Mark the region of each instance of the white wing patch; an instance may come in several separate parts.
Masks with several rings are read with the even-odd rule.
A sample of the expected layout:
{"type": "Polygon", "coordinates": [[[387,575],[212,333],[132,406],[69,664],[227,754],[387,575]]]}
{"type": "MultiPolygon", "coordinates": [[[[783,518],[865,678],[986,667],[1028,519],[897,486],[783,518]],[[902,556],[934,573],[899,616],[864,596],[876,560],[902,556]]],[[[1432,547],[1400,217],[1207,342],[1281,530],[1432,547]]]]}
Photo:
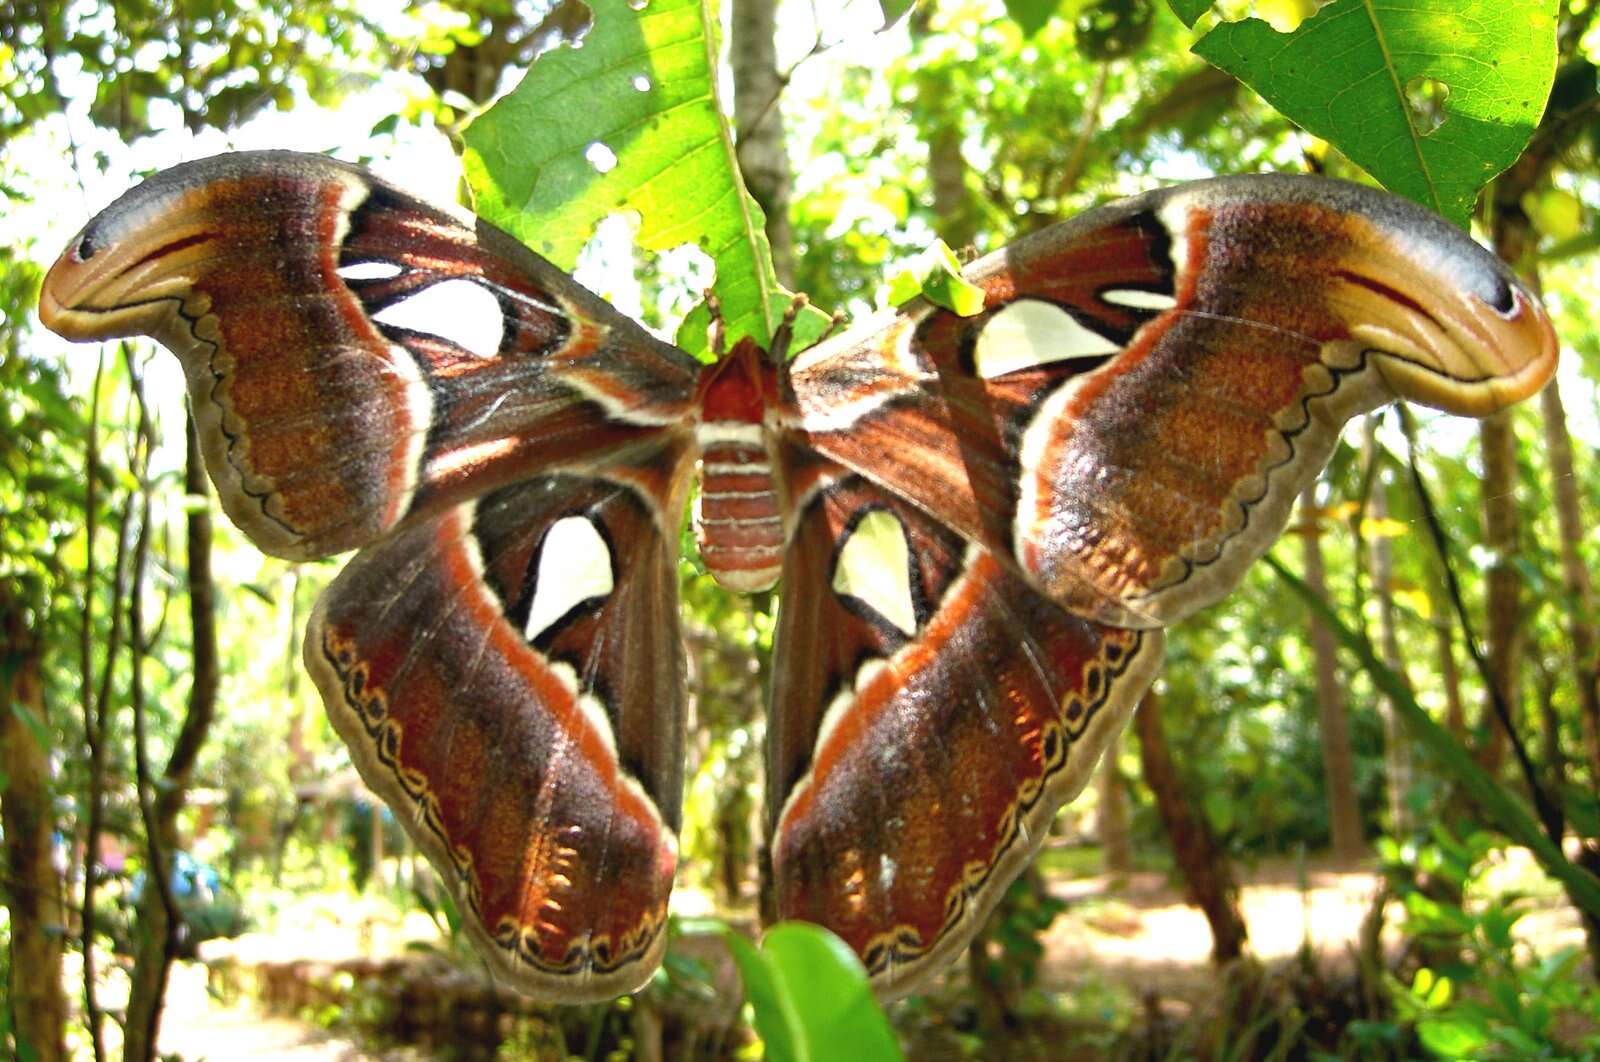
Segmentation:
{"type": "Polygon", "coordinates": [[[505,326],[499,301],[489,289],[470,280],[455,278],[433,284],[375,313],[372,319],[382,324],[438,337],[476,356],[489,359],[497,356],[504,336],[505,326]]]}
{"type": "Polygon", "coordinates": [[[556,521],[547,533],[541,549],[533,597],[524,633],[530,643],[578,604],[591,599],[608,597],[614,586],[610,549],[592,522],[585,517],[573,516],[556,521]]]}
{"type": "Polygon", "coordinates": [[[831,588],[837,593],[853,597],[874,610],[887,621],[908,636],[916,634],[917,623],[909,578],[909,549],[900,522],[886,510],[874,510],[858,522],[838,552],[831,588]]]}
{"type": "Polygon", "coordinates": [[[1120,345],[1080,324],[1073,316],[1051,303],[1034,299],[1020,299],[1005,307],[987,322],[978,336],[974,348],[974,369],[980,377],[987,379],[1068,359],[1116,354],[1122,349],[1120,345]]]}
{"type": "Polygon", "coordinates": [[[340,277],[346,280],[354,280],[358,281],[391,279],[400,275],[404,272],[402,267],[392,262],[377,260],[371,260],[352,263],[338,267],[337,272],[340,277]]]}
{"type": "Polygon", "coordinates": [[[1164,293],[1138,289],[1109,289],[1101,292],[1099,297],[1103,302],[1129,308],[1162,311],[1168,310],[1176,306],[1175,298],[1164,293]]]}

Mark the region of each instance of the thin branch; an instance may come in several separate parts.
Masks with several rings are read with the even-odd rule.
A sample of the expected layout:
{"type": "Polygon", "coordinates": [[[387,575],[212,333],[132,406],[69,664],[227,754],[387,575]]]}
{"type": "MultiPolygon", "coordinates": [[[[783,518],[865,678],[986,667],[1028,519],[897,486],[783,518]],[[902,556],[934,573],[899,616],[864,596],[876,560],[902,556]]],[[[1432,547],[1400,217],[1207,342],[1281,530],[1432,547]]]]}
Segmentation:
{"type": "MultiPolygon", "coordinates": [[[[93,382],[85,461],[85,531],[86,545],[80,635],[80,692],[86,743],[89,755],[89,810],[86,824],[81,932],[83,994],[85,1018],[96,1062],[105,1062],[101,1012],[98,1005],[95,980],[94,939],[97,927],[94,906],[97,854],[103,810],[103,740],[105,713],[105,696],[96,700],[93,652],[93,607],[97,573],[95,550],[97,525],[99,445],[99,411],[105,364],[104,349],[101,345],[93,382]]],[[[121,614],[115,592],[121,581],[120,571],[126,537],[125,513],[118,536],[118,576],[114,579],[112,599],[113,633],[121,614]]],[[[114,645],[108,647],[106,673],[109,677],[116,652],[114,645]]]]}
{"type": "Polygon", "coordinates": [[[1097,76],[1086,103],[1077,138],[1056,181],[1052,182],[1050,198],[1058,200],[1074,191],[1081,180],[1089,157],[1089,148],[1099,127],[1101,111],[1111,68],[1111,61],[1101,63],[1097,76]]]}
{"type": "MultiPolygon", "coordinates": [[[[155,804],[155,784],[150,770],[142,664],[150,646],[144,629],[143,604],[144,577],[149,565],[149,542],[152,526],[152,492],[148,463],[154,443],[154,431],[143,388],[143,380],[129,354],[128,365],[139,414],[136,478],[139,483],[140,517],[128,603],[130,655],[129,698],[133,716],[135,746],[136,792],[148,850],[147,887],[152,881],[166,916],[160,961],[164,970],[175,953],[182,925],[181,916],[171,889],[170,870],[155,804]]],[[[161,1007],[151,1007],[141,1041],[153,1052],[161,1007]]]]}
{"type": "Polygon", "coordinates": [[[1564,833],[1564,812],[1550,798],[1512,720],[1509,707],[1498,684],[1493,678],[1470,619],[1449,553],[1449,544],[1418,464],[1412,420],[1404,404],[1397,404],[1402,431],[1408,443],[1408,464],[1421,511],[1445,573],[1447,591],[1462,628],[1465,643],[1486,688],[1497,718],[1506,732],[1543,827],[1550,840],[1559,847],[1564,833]]]}

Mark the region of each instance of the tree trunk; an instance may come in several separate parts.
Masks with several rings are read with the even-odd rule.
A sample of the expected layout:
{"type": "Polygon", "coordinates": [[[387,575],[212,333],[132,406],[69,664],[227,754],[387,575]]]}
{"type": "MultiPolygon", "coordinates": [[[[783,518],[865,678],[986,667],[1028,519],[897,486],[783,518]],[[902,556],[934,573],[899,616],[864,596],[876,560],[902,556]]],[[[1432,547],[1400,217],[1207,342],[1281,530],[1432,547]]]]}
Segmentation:
{"type": "Polygon", "coordinates": [[[1445,727],[1461,744],[1466,745],[1468,730],[1455,644],[1455,608],[1444,583],[1444,574],[1440,567],[1447,562],[1433,550],[1424,565],[1426,589],[1432,613],[1430,623],[1434,634],[1436,655],[1440,681],[1445,695],[1445,727]]]}
{"type": "Polygon", "coordinates": [[[1097,830],[1103,849],[1105,874],[1114,879],[1120,879],[1131,873],[1133,866],[1127,799],[1118,762],[1124,738],[1119,734],[1107,748],[1097,774],[1097,830]]]}
{"type": "MultiPolygon", "coordinates": [[[[165,864],[153,871],[142,896],[138,913],[138,948],[129,999],[125,1035],[125,1058],[141,1061],[155,1057],[164,992],[178,942],[160,887],[170,873],[171,859],[178,842],[177,819],[185,803],[190,777],[214,717],[220,673],[215,617],[215,589],[212,572],[212,522],[209,506],[192,507],[187,517],[187,586],[192,636],[192,680],[186,713],[154,799],[155,846],[165,864]]],[[[193,418],[189,419],[185,484],[190,497],[208,497],[209,490],[201,462],[193,418]]]]}
{"type": "MultiPolygon", "coordinates": [[[[1393,561],[1390,536],[1387,526],[1389,513],[1388,482],[1381,468],[1374,467],[1379,451],[1376,435],[1380,415],[1371,413],[1364,420],[1364,450],[1369,468],[1374,468],[1366,511],[1375,529],[1367,538],[1373,592],[1378,600],[1379,642],[1385,664],[1397,674],[1409,689],[1411,685],[1399,647],[1393,592],[1393,561]]],[[[1384,732],[1387,800],[1389,813],[1389,830],[1394,837],[1405,837],[1412,831],[1412,817],[1408,809],[1407,798],[1413,782],[1411,751],[1407,735],[1392,697],[1380,694],[1378,702],[1384,732]]]]}
{"type": "MultiPolygon", "coordinates": [[[[1358,858],[1364,849],[1360,808],[1354,782],[1354,760],[1349,740],[1347,715],[1338,674],[1337,651],[1334,634],[1318,616],[1310,616],[1310,641],[1315,662],[1318,712],[1323,766],[1330,818],[1332,851],[1341,861],[1358,858]]],[[[1301,528],[1304,556],[1304,577],[1308,588],[1322,600],[1328,600],[1324,559],[1320,546],[1321,523],[1315,484],[1308,486],[1301,496],[1301,528]]]]}
{"type": "Polygon", "coordinates": [[[1139,739],[1144,778],[1155,797],[1157,808],[1174,850],[1176,862],[1184,878],[1191,901],[1203,911],[1213,934],[1213,959],[1218,965],[1241,957],[1248,937],[1230,865],[1202,815],[1197,813],[1173,765],[1162,725],[1160,700],[1153,689],[1145,694],[1135,714],[1135,726],[1139,739]]]}
{"type": "MultiPolygon", "coordinates": [[[[1480,428],[1483,468],[1484,545],[1492,559],[1486,578],[1487,660],[1491,690],[1486,690],[1485,718],[1486,739],[1477,751],[1480,762],[1493,774],[1504,760],[1508,736],[1491,699],[1495,691],[1503,701],[1510,725],[1516,725],[1522,650],[1521,621],[1522,579],[1515,566],[1520,554],[1519,520],[1516,505],[1517,470],[1513,410],[1504,410],[1482,420],[1480,428]]],[[[1530,152],[1497,179],[1493,188],[1492,240],[1495,252],[1522,274],[1536,238],[1521,202],[1524,193],[1536,185],[1546,162],[1530,152]]],[[[1531,279],[1537,291],[1537,277],[1531,279]]]]}
{"type": "MultiPolygon", "coordinates": [[[[1516,452],[1511,410],[1504,410],[1482,420],[1480,430],[1484,469],[1483,482],[1484,544],[1492,559],[1486,575],[1487,659],[1490,681],[1515,722],[1523,644],[1520,629],[1522,580],[1514,565],[1520,551],[1519,523],[1516,508],[1516,452]]],[[[1481,764],[1491,773],[1496,773],[1504,760],[1508,736],[1487,692],[1483,713],[1485,737],[1477,752],[1481,764]]]]}
{"type": "Polygon", "coordinates": [[[67,1059],[64,1032],[68,1007],[63,984],[63,942],[66,936],[62,884],[52,858],[53,809],[49,751],[40,739],[49,733],[47,710],[41,682],[39,643],[8,587],[0,585],[0,710],[0,768],[7,779],[0,800],[0,824],[5,834],[5,894],[9,900],[10,926],[9,998],[17,1056],[52,1062],[67,1059]]]}
{"type": "Polygon", "coordinates": [[[1547,457],[1560,536],[1563,583],[1570,600],[1567,610],[1572,663],[1582,718],[1585,758],[1593,786],[1600,787],[1600,632],[1596,628],[1595,598],[1591,579],[1580,553],[1585,527],[1574,469],[1572,446],[1557,380],[1552,379],[1540,394],[1547,457]]]}
{"type": "Polygon", "coordinates": [[[765,229],[778,279],[786,288],[794,285],[793,237],[788,215],[793,179],[784,139],[784,127],[779,101],[784,84],[777,69],[775,42],[775,0],[734,0],[731,18],[731,55],[734,89],[734,123],[738,133],[738,160],[747,188],[765,214],[765,229]]]}

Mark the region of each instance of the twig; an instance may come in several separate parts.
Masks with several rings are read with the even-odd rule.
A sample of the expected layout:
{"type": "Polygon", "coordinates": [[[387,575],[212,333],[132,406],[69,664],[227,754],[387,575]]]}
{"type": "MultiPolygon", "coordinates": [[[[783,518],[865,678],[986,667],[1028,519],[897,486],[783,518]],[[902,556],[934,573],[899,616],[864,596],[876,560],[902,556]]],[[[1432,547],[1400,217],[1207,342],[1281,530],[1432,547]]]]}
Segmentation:
{"type": "MultiPolygon", "coordinates": [[[[150,418],[141,376],[130,354],[128,360],[132,389],[139,409],[136,477],[139,484],[140,518],[128,604],[130,655],[129,698],[133,716],[135,747],[136,793],[148,851],[147,886],[152,880],[166,917],[161,958],[162,970],[157,986],[165,984],[165,969],[174,957],[181,928],[181,916],[171,890],[170,867],[163,849],[159,819],[154,806],[155,783],[150,772],[142,665],[150,646],[145,633],[142,600],[152,522],[152,491],[149,479],[149,460],[154,441],[154,429],[150,418]]],[[[161,1009],[159,999],[150,1009],[142,1040],[153,1052],[161,1009]]]]}
{"type": "Polygon", "coordinates": [[[1486,688],[1496,716],[1506,732],[1546,835],[1559,849],[1564,833],[1564,815],[1562,809],[1551,801],[1511,717],[1510,711],[1499,685],[1493,678],[1471,622],[1449,554],[1449,544],[1418,465],[1413,426],[1408,410],[1403,403],[1397,405],[1402,430],[1408,444],[1408,464],[1421,511],[1445,574],[1447,591],[1462,628],[1465,643],[1486,688]]]}
{"type": "MultiPolygon", "coordinates": [[[[96,699],[93,654],[93,608],[97,571],[95,556],[98,496],[99,432],[98,417],[105,364],[104,347],[100,348],[91,393],[91,404],[85,460],[85,540],[84,596],[80,632],[80,690],[86,743],[89,754],[89,808],[86,826],[81,931],[82,971],[85,1018],[96,1062],[105,1062],[101,1012],[98,1005],[95,982],[94,939],[97,927],[94,908],[95,870],[103,809],[103,741],[106,701],[104,689],[96,699]]],[[[116,653],[115,641],[121,613],[116,603],[126,539],[126,517],[125,513],[118,534],[117,567],[112,596],[112,640],[108,645],[105,675],[110,676],[116,653]]]]}
{"type": "Polygon", "coordinates": [[[1099,121],[1112,62],[1108,61],[1102,63],[1085,107],[1077,138],[1051,190],[1050,198],[1058,200],[1064,195],[1071,194],[1080,182],[1087,163],[1089,147],[1099,127],[1099,121]]]}

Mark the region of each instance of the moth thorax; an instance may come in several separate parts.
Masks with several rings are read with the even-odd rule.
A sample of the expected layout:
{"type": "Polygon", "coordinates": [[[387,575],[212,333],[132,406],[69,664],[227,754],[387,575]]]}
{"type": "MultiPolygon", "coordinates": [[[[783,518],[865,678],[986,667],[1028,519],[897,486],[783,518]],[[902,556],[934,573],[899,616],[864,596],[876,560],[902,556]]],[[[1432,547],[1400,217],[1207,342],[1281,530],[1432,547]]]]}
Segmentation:
{"type": "MultiPolygon", "coordinates": [[[[770,588],[780,575],[784,535],[770,459],[758,435],[754,441],[717,441],[704,445],[701,458],[701,491],[696,514],[696,534],[702,559],[716,580],[727,589],[748,593],[770,588]]],[[[712,435],[733,425],[701,424],[701,435],[712,435]]]]}

